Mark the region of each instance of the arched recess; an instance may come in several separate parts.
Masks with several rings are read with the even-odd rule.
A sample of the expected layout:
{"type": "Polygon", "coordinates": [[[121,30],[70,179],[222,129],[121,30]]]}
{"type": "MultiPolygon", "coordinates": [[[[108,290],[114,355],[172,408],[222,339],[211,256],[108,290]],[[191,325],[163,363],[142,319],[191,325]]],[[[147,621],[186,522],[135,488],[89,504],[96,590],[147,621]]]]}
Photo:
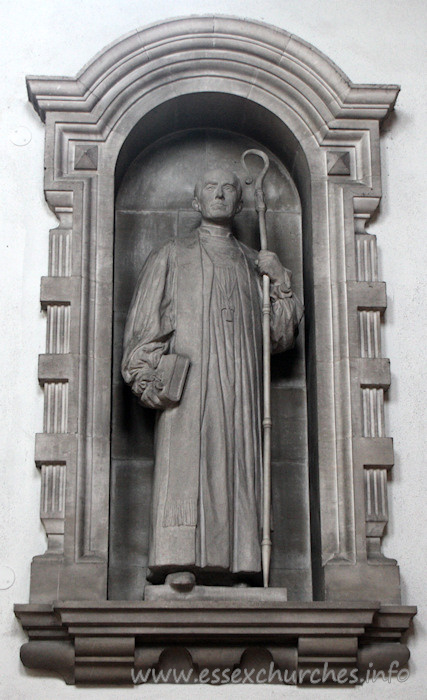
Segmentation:
{"type": "MultiPolygon", "coordinates": [[[[240,157],[247,148],[265,148],[265,132],[256,133],[256,112],[260,112],[258,123],[262,125],[269,116],[264,109],[229,95],[198,93],[174,99],[174,132],[169,133],[170,123],[163,113],[171,111],[171,104],[163,104],[136,126],[137,136],[131,133],[128,138],[136,145],[133,153],[126,141],[120,154],[126,153],[130,162],[117,193],[114,266],[114,304],[113,357],[110,516],[109,599],[139,599],[144,586],[153,464],[153,411],[142,409],[124,384],[120,372],[124,322],[139,272],[153,246],[182,235],[198,225],[200,217],[191,207],[195,180],[207,169],[218,166],[236,170],[244,183],[240,157]],[[154,135],[145,122],[161,124],[166,134],[144,149],[143,133],[154,135]],[[215,127],[218,110],[221,114],[221,130],[215,127]],[[238,119],[244,111],[247,117],[246,126],[238,119]],[[247,136],[248,124],[252,134],[262,141],[247,136]]],[[[312,600],[308,466],[306,375],[303,322],[297,343],[293,351],[273,357],[272,386],[273,442],[273,499],[274,541],[272,563],[271,586],[287,586],[289,599],[312,600]]],[[[293,274],[293,287],[301,300],[303,293],[301,204],[295,184],[280,159],[269,150],[270,168],[264,183],[268,203],[267,221],[270,245],[293,274]]],[[[244,208],[233,224],[237,238],[253,248],[259,247],[257,217],[254,207],[254,188],[244,185],[244,208]]],[[[277,123],[275,139],[269,140],[283,145],[286,134],[277,123]]],[[[117,177],[125,169],[119,155],[117,177]]]]}
{"type": "Polygon", "coordinates": [[[48,317],[47,353],[40,358],[40,379],[46,393],[45,432],[37,437],[36,462],[41,469],[43,494],[60,493],[59,499],[44,498],[42,517],[48,536],[48,552],[33,561],[32,594],[33,601],[106,599],[107,591],[109,470],[114,208],[114,187],[136,149],[182,127],[182,114],[186,112],[186,124],[207,126],[236,131],[265,145],[283,161],[296,184],[302,204],[310,440],[313,551],[315,596],[332,600],[378,599],[396,603],[400,597],[397,566],[381,555],[380,542],[387,520],[385,497],[386,474],[393,461],[391,440],[383,435],[383,395],[389,383],[388,365],[379,352],[379,317],[385,307],[384,285],[377,280],[375,238],[363,230],[380,199],[379,125],[392,108],[399,90],[394,86],[354,86],[331,61],[298,38],[262,24],[234,18],[210,16],[169,21],[129,35],[99,54],[75,79],[29,78],[29,96],[47,126],[45,197],[61,222],[50,234],[50,270],[42,285],[42,302],[48,317]]]}

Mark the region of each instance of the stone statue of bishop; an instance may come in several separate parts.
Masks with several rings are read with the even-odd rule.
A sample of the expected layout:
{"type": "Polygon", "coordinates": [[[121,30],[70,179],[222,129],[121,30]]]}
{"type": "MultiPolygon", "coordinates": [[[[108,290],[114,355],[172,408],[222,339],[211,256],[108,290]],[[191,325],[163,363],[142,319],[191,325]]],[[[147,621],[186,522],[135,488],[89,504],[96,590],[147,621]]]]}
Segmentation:
{"type": "Polygon", "coordinates": [[[232,218],[242,209],[242,186],[236,174],[221,170],[211,170],[196,183],[193,206],[202,215],[199,228],[168,242],[149,256],[141,272],[131,305],[125,330],[122,375],[143,405],[157,409],[154,482],[152,502],[149,555],[149,581],[180,585],[257,583],[261,569],[260,542],[262,474],[261,426],[262,356],[262,273],[270,277],[272,353],[292,348],[302,314],[302,306],[291,290],[291,273],[283,267],[275,253],[268,251],[257,252],[245,246],[231,234],[232,218]]]}

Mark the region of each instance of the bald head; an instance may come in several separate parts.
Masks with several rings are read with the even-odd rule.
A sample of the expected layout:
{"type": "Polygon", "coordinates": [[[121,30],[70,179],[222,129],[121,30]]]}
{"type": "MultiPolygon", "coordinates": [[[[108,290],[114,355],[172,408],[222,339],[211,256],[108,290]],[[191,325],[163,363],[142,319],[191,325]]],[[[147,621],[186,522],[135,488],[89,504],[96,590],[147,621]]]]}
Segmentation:
{"type": "Polygon", "coordinates": [[[196,184],[194,193],[193,208],[202,213],[202,220],[207,222],[218,223],[228,222],[242,209],[242,187],[239,179],[235,173],[227,170],[219,169],[214,169],[208,171],[201,176],[196,184]]]}

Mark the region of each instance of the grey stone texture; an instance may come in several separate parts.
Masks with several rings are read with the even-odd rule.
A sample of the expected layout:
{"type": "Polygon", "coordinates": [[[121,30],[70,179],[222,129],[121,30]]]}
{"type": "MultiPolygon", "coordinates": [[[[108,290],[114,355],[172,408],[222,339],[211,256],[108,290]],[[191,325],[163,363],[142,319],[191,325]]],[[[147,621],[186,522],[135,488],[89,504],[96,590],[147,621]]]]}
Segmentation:
{"type": "MultiPolygon", "coordinates": [[[[386,474],[393,465],[392,439],[384,433],[384,395],[390,382],[387,362],[381,356],[380,324],[386,307],[385,285],[377,279],[376,238],[365,229],[381,198],[379,127],[392,110],[399,90],[398,86],[354,85],[329,59],[297,37],[261,23],[212,15],[172,20],[129,34],[102,52],[73,79],[33,77],[27,79],[29,98],[46,126],[45,197],[60,224],[49,233],[49,274],[41,280],[41,304],[47,315],[46,353],[40,359],[40,381],[45,393],[44,432],[36,437],[35,461],[42,473],[42,519],[47,533],[48,551],[32,561],[30,604],[17,606],[16,613],[32,639],[22,650],[23,663],[32,668],[57,669],[68,682],[128,682],[131,666],[178,663],[170,649],[179,639],[186,662],[208,663],[205,644],[208,625],[212,662],[253,663],[254,643],[284,667],[307,667],[326,658],[358,660],[360,667],[408,656],[401,637],[416,609],[400,606],[400,584],[397,563],[383,556],[380,543],[387,523],[386,474]],[[273,365],[274,401],[285,427],[276,434],[273,452],[273,499],[279,533],[273,556],[273,585],[287,586],[289,602],[266,610],[263,603],[239,606],[207,601],[198,604],[133,602],[145,579],[147,514],[153,454],[151,420],[128,402],[117,382],[120,329],[139,262],[147,254],[153,238],[167,236],[172,223],[177,237],[196,221],[187,206],[194,181],[191,156],[183,160],[182,187],[162,203],[148,186],[144,209],[131,209],[149,167],[156,178],[155,153],[169,142],[171,155],[179,142],[178,133],[200,130],[207,144],[232,142],[245,148],[254,143],[271,153],[278,175],[267,192],[268,224],[274,251],[294,273],[294,287],[304,290],[305,322],[304,340],[289,365],[273,365]],[[115,240],[131,272],[114,280],[115,240]],[[141,438],[137,447],[128,443],[123,434],[123,418],[141,438]],[[280,634],[294,641],[285,647],[278,642],[280,634]],[[287,441],[285,431],[294,429],[295,439],[287,441]],[[284,473],[283,489],[274,486],[284,473]],[[128,236],[129,246],[125,251],[122,236],[128,236]],[[129,602],[108,601],[109,595],[129,602]]],[[[252,210],[241,212],[242,230],[255,233],[252,210]]],[[[194,159],[201,142],[194,141],[194,159]]]]}
{"type": "Polygon", "coordinates": [[[315,684],[325,671],[327,660],[328,684],[343,687],[361,682],[368,668],[388,671],[391,661],[397,661],[399,669],[408,662],[409,650],[400,640],[415,612],[411,606],[381,606],[374,602],[330,603],[326,602],[232,601],[195,600],[191,599],[135,602],[65,602],[52,605],[16,605],[16,613],[31,640],[21,647],[21,661],[29,668],[56,672],[69,684],[95,685],[110,684],[132,686],[140,671],[139,682],[152,682],[160,671],[169,672],[169,682],[174,682],[173,669],[177,672],[184,667],[192,685],[202,671],[208,674],[215,685],[214,669],[218,669],[223,684],[233,671],[240,669],[240,680],[245,679],[244,668],[254,678],[261,670],[260,682],[296,684],[308,684],[311,672],[315,684]]]}
{"type": "MultiPolygon", "coordinates": [[[[236,170],[243,179],[239,157],[254,142],[230,132],[204,129],[179,134],[136,158],[123,179],[116,201],[113,388],[112,414],[112,477],[120,481],[120,498],[112,498],[109,592],[109,599],[137,599],[142,597],[141,576],[145,578],[148,544],[148,510],[151,496],[153,445],[153,416],[151,410],[142,408],[124,387],[120,372],[124,323],[140,270],[153,246],[158,246],[174,237],[188,235],[188,228],[201,222],[191,206],[195,179],[208,168],[219,164],[236,170]],[[138,577],[128,578],[124,573],[130,563],[142,570],[138,577]],[[177,159],[180,171],[189,182],[176,177],[177,159]],[[135,500],[145,504],[143,512],[135,500]]],[[[304,348],[304,328],[302,324],[295,349],[273,357],[272,405],[274,426],[273,439],[274,500],[273,505],[274,534],[272,586],[286,586],[289,576],[293,599],[312,599],[309,517],[306,398],[304,348]],[[295,498],[299,504],[298,511],[290,506],[295,498]]],[[[301,224],[301,207],[296,189],[286,169],[274,155],[270,154],[270,168],[264,185],[269,209],[267,218],[269,245],[292,272],[292,286],[299,298],[303,299],[301,224]]],[[[256,214],[253,203],[253,187],[244,186],[244,209],[233,220],[236,238],[253,248],[259,246],[256,214]]]]}

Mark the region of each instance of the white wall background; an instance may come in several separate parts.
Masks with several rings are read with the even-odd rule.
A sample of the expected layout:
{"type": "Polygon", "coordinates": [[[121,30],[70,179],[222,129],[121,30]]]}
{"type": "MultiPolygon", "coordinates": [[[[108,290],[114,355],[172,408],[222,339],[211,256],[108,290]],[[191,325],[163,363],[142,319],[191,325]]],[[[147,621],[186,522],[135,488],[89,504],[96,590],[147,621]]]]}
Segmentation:
{"type": "Polygon", "coordinates": [[[425,479],[425,409],[427,337],[425,268],[426,264],[426,140],[425,136],[427,3],[423,0],[221,0],[189,0],[179,5],[171,0],[38,0],[20,0],[16,3],[0,0],[3,12],[0,54],[2,79],[0,95],[1,183],[0,233],[1,259],[0,292],[1,303],[0,428],[2,441],[0,521],[1,525],[0,586],[11,568],[16,580],[8,590],[0,590],[2,637],[0,651],[0,698],[9,698],[121,698],[135,693],[144,698],[231,698],[347,698],[427,698],[425,611],[426,598],[425,479]],[[297,34],[325,53],[356,83],[396,83],[402,86],[394,117],[385,128],[382,141],[383,196],[380,214],[369,230],[378,236],[380,275],[387,283],[389,303],[383,337],[384,355],[391,358],[392,382],[387,407],[388,434],[394,437],[396,460],[389,491],[390,521],[384,547],[386,555],[397,558],[401,568],[403,603],[420,605],[409,643],[412,653],[410,678],[404,683],[382,681],[349,690],[306,690],[276,686],[194,687],[147,686],[124,690],[109,688],[89,690],[66,686],[60,679],[26,671],[19,662],[19,648],[26,638],[12,612],[13,602],[28,602],[31,557],[45,550],[45,539],[38,515],[40,478],[34,463],[34,434],[42,430],[42,393],[37,382],[37,355],[44,351],[45,321],[39,306],[39,278],[47,272],[48,230],[56,224],[43,199],[43,126],[26,99],[25,75],[74,75],[97,51],[131,30],[172,16],[215,12],[262,20],[297,34]],[[13,144],[17,127],[26,127],[32,139],[25,147],[13,144]]]}

